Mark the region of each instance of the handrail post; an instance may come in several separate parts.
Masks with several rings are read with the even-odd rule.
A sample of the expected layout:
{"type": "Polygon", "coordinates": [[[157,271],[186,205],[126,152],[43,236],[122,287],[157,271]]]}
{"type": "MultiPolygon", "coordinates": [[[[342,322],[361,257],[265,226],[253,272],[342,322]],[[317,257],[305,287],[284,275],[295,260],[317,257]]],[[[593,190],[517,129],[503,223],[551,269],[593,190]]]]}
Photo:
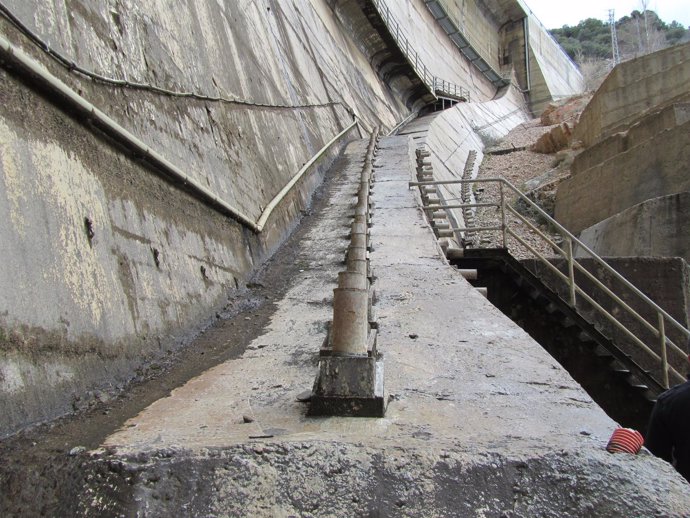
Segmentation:
{"type": "Polygon", "coordinates": [[[508,249],[507,242],[506,212],[505,207],[505,199],[504,186],[503,182],[499,182],[500,190],[500,200],[501,220],[502,238],[503,248],[507,250],[508,249]]]}
{"type": "Polygon", "coordinates": [[[658,311],[658,328],[660,344],[660,348],[662,364],[663,374],[662,372],[664,388],[666,389],[670,388],[669,382],[668,365],[667,354],[666,341],[665,326],[664,317],[662,313],[658,311]]]}
{"type": "Polygon", "coordinates": [[[568,265],[569,290],[570,292],[570,303],[573,308],[577,307],[576,306],[576,294],[574,272],[574,264],[573,251],[572,240],[570,237],[566,237],[566,250],[568,265]]]}

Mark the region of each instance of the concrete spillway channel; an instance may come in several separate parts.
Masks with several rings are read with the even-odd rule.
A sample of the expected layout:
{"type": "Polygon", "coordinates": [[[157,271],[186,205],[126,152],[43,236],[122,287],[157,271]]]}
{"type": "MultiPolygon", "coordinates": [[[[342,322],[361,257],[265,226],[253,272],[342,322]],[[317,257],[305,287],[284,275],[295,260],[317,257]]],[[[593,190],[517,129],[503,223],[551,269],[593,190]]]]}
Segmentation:
{"type": "Polygon", "coordinates": [[[616,425],[538,344],[480,295],[446,260],[420,207],[419,194],[407,186],[415,174],[415,158],[407,137],[383,137],[373,167],[377,179],[372,196],[377,211],[370,235],[371,261],[375,266],[378,320],[377,347],[384,357],[387,410],[384,418],[338,417],[308,417],[303,392],[312,389],[327,323],[332,319],[332,299],[347,247],[368,140],[352,142],[333,171],[328,199],[299,243],[297,259],[302,267],[280,300],[268,325],[241,356],[212,368],[155,402],[106,439],[102,447],[83,456],[84,484],[70,498],[76,499],[75,514],[107,516],[591,516],[688,516],[690,491],[671,466],[649,455],[606,454],[605,445],[616,425]]]}

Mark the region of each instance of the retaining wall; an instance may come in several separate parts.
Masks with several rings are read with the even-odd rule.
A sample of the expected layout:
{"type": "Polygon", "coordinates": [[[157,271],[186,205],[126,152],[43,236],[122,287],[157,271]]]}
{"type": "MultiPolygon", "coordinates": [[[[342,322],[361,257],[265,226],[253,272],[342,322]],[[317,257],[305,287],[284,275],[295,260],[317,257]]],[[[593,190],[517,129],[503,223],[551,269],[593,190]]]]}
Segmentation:
{"type": "Polygon", "coordinates": [[[687,165],[690,161],[690,121],[661,132],[631,149],[611,157],[604,162],[572,176],[560,184],[556,199],[555,218],[575,234],[599,222],[648,199],[682,192],[690,190],[690,178],[687,174],[687,165]]]}
{"type": "Polygon", "coordinates": [[[585,244],[599,255],[614,257],[647,256],[652,257],[681,257],[690,263],[690,191],[651,199],[627,209],[586,229],[581,233],[580,238],[585,244]]]}
{"type": "Polygon", "coordinates": [[[571,166],[571,174],[575,175],[599,164],[618,154],[633,148],[661,132],[673,128],[690,120],[690,103],[678,103],[665,108],[638,121],[627,130],[616,133],[607,138],[602,140],[591,146],[584,152],[579,154],[575,157],[571,166]]]}
{"type": "Polygon", "coordinates": [[[580,141],[587,147],[627,127],[651,110],[657,110],[664,105],[689,99],[690,95],[687,86],[690,81],[690,43],[686,43],[625,62],[615,67],[600,87],[582,114],[574,132],[574,139],[580,141]]]}

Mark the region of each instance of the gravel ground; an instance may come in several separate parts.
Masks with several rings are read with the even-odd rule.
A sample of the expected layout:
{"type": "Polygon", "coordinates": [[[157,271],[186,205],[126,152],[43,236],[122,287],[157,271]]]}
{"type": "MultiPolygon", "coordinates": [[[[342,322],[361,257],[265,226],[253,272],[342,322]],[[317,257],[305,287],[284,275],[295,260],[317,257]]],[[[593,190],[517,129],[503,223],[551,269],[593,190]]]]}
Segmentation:
{"type": "MultiPolygon", "coordinates": [[[[502,177],[524,192],[526,181],[534,179],[548,173],[550,180],[566,177],[569,173],[568,168],[563,165],[555,167],[556,155],[541,154],[526,150],[502,154],[485,154],[478,176],[480,178],[502,177]]],[[[550,131],[555,126],[543,126],[538,118],[514,128],[494,149],[530,147],[542,135],[550,131]]],[[[555,256],[553,248],[530,227],[513,214],[508,213],[506,219],[509,227],[534,249],[547,257],[555,256]]],[[[498,184],[479,184],[475,192],[476,200],[481,203],[491,202],[500,200],[500,192],[498,184]]],[[[476,214],[476,224],[483,227],[500,225],[500,212],[494,208],[479,208],[476,214]]],[[[501,232],[482,233],[480,240],[476,236],[472,246],[482,248],[501,247],[501,232]]],[[[520,259],[534,257],[532,253],[515,239],[509,236],[508,244],[514,256],[520,259]]],[[[528,218],[542,231],[548,233],[557,243],[561,239],[544,224],[532,217],[528,218]]],[[[507,198],[510,205],[516,207],[517,196],[511,194],[507,198]]]]}

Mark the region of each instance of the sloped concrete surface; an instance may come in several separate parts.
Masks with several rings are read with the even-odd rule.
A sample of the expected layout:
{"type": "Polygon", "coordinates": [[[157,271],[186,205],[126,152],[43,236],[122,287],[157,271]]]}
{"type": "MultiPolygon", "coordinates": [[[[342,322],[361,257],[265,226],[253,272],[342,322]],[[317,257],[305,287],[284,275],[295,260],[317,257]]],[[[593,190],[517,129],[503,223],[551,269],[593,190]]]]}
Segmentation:
{"type": "Polygon", "coordinates": [[[666,130],[639,144],[565,180],[559,187],[556,198],[555,215],[556,219],[573,233],[577,233],[649,199],[690,191],[690,179],[687,174],[687,164],[690,159],[690,121],[676,127],[666,130]]]}
{"type": "Polygon", "coordinates": [[[681,257],[690,263],[690,191],[649,199],[616,214],[586,229],[581,233],[580,240],[601,256],[614,257],[681,257]]]}
{"type": "Polygon", "coordinates": [[[279,301],[270,325],[242,356],[211,369],[150,406],[108,439],[83,467],[92,471],[80,502],[80,514],[168,516],[550,516],[689,516],[690,488],[670,466],[650,456],[610,455],[603,450],[615,425],[561,367],[531,339],[475,291],[444,259],[407,183],[412,178],[412,155],[407,136],[383,139],[376,159],[371,259],[375,274],[376,304],[380,329],[378,348],[384,355],[389,405],[385,419],[306,418],[306,406],[296,398],[313,384],[318,353],[331,312],[332,293],[343,257],[366,141],[351,144],[333,186],[329,205],[302,243],[302,270],[285,297],[279,301]]]}
{"type": "Polygon", "coordinates": [[[690,78],[690,43],[678,45],[619,64],[607,77],[583,112],[574,131],[574,139],[580,141],[587,147],[625,128],[641,117],[658,108],[676,102],[687,101],[689,97],[687,85],[690,78]]]}

